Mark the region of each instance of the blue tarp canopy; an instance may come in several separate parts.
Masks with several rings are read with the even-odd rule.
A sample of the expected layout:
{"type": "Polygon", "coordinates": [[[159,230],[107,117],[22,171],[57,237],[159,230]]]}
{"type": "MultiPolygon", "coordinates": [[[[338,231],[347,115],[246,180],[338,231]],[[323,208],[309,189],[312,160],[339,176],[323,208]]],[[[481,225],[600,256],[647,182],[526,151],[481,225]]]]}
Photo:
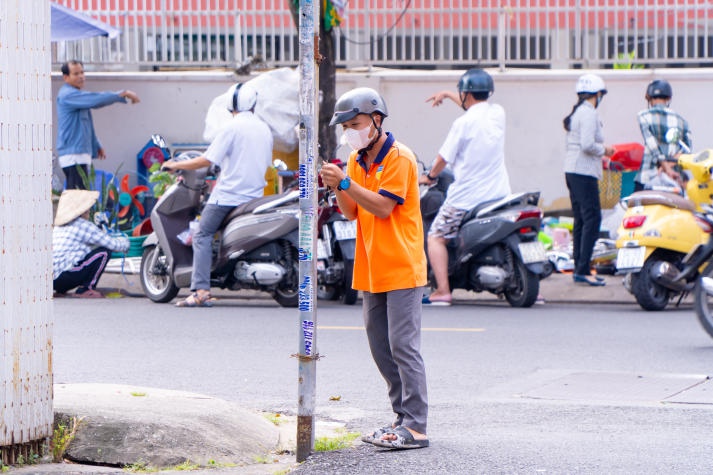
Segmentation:
{"type": "Polygon", "coordinates": [[[58,41],[77,40],[97,36],[106,36],[110,38],[115,38],[120,34],[120,30],[82,13],[55,3],[51,2],[51,41],[55,42],[58,41]]]}

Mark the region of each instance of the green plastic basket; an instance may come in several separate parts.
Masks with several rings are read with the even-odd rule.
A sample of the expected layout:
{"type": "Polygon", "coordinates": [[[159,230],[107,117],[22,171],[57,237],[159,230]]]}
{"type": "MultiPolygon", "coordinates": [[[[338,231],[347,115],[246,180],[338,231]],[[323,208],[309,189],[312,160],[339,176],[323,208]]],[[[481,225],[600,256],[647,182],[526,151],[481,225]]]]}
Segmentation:
{"type": "Polygon", "coordinates": [[[112,258],[131,257],[140,257],[143,252],[143,243],[147,236],[143,235],[141,236],[132,236],[128,237],[130,243],[130,247],[126,253],[117,252],[113,252],[111,256],[112,258]]]}

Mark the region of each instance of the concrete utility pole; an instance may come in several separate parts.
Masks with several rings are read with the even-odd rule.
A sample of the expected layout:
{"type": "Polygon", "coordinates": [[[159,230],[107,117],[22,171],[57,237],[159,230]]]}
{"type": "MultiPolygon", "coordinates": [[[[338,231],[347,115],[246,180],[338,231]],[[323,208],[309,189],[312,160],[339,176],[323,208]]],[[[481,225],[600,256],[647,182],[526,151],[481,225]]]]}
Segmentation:
{"type": "Polygon", "coordinates": [[[313,418],[316,387],[316,362],[318,358],[316,332],[317,325],[316,304],[317,282],[316,274],[317,200],[317,165],[318,147],[317,143],[318,117],[318,58],[319,30],[314,25],[320,19],[319,0],[299,0],[299,22],[298,29],[300,61],[299,65],[300,79],[299,102],[300,111],[299,134],[299,189],[300,193],[299,278],[299,344],[297,454],[297,461],[301,462],[307,459],[313,449],[314,439],[314,422],[313,418]]]}
{"type": "Polygon", "coordinates": [[[39,454],[44,443],[52,434],[53,415],[52,334],[53,330],[51,233],[52,121],[50,54],[50,5],[48,0],[1,0],[0,5],[0,115],[0,177],[0,458],[4,464],[14,464],[20,456],[26,459],[32,454],[39,454]]]}

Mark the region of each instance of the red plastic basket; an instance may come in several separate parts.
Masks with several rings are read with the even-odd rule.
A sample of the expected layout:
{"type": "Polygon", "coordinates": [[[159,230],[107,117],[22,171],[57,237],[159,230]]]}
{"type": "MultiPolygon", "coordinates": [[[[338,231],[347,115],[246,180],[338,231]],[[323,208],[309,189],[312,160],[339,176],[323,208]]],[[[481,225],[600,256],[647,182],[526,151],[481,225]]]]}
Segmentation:
{"type": "Polygon", "coordinates": [[[611,156],[611,161],[619,163],[622,165],[624,171],[638,170],[641,164],[644,152],[644,146],[639,143],[624,143],[612,145],[616,152],[611,156]]]}

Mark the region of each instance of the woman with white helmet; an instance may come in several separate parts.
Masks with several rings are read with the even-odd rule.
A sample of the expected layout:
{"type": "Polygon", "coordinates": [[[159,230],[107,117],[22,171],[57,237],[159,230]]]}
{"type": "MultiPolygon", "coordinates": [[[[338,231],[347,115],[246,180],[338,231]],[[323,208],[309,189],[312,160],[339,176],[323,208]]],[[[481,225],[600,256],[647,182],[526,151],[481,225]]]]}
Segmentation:
{"type": "Polygon", "coordinates": [[[601,120],[596,110],[607,91],[603,79],[595,74],[584,74],[578,78],[575,89],[578,99],[570,114],[563,121],[566,133],[566,155],[564,167],[566,182],[570,197],[574,221],[573,234],[573,257],[575,264],[573,279],[575,283],[580,283],[596,286],[602,286],[606,284],[601,277],[591,278],[591,259],[595,243],[598,238],[601,221],[601,208],[599,198],[599,180],[602,176],[603,164],[607,165],[608,159],[614,152],[612,148],[604,145],[601,120]]]}

